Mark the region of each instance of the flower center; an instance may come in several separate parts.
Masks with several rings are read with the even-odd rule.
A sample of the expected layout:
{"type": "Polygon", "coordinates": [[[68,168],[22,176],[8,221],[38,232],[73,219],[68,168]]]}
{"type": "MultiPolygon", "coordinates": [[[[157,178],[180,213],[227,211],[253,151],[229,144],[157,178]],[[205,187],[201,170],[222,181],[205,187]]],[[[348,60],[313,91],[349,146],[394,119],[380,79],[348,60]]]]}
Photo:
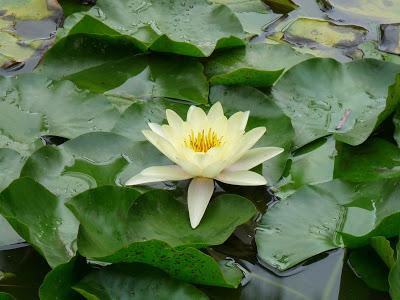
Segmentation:
{"type": "Polygon", "coordinates": [[[191,130],[191,132],[188,136],[184,141],[185,145],[193,150],[193,151],[198,152],[203,152],[203,153],[207,152],[211,148],[220,146],[222,143],[222,137],[219,137],[216,132],[211,129],[210,128],[207,132],[203,129],[202,131],[197,132],[196,136],[193,130],[191,130]]]}

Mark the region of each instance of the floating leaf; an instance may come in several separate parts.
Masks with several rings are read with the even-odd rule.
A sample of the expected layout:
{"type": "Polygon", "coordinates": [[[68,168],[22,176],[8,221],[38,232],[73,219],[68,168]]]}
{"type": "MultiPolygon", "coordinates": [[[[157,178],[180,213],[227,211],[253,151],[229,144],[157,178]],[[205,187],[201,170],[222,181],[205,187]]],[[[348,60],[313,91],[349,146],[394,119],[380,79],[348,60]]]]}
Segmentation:
{"type": "Polygon", "coordinates": [[[377,290],[382,291],[388,291],[389,289],[388,279],[387,278],[389,270],[382,260],[380,260],[379,256],[369,247],[365,247],[363,248],[357,249],[351,252],[349,259],[349,263],[354,270],[358,277],[359,277],[370,287],[377,290]]]}
{"type": "Polygon", "coordinates": [[[150,144],[146,142],[135,142],[125,137],[112,133],[89,133],[69,141],[58,147],[52,146],[45,146],[31,156],[27,161],[21,173],[21,176],[31,177],[44,186],[58,197],[63,199],[67,199],[91,188],[106,185],[111,185],[122,184],[128,179],[139,172],[144,168],[159,163],[166,162],[162,154],[150,144]],[[123,175],[119,174],[123,171],[123,175]]]}
{"type": "Polygon", "coordinates": [[[400,89],[400,80],[396,81],[395,85],[390,86],[395,80],[395,76],[400,70],[399,65],[372,60],[362,60],[345,64],[341,64],[331,59],[314,58],[303,62],[295,66],[287,72],[283,76],[274,87],[273,96],[277,105],[291,118],[295,133],[295,146],[300,147],[320,137],[333,134],[337,140],[352,145],[358,145],[365,141],[374,129],[378,125],[392,112],[398,103],[396,95],[400,89]]]}
{"type": "Polygon", "coordinates": [[[394,237],[398,232],[400,207],[398,199],[400,192],[400,185],[398,180],[380,181],[362,184],[353,184],[336,181],[301,188],[287,198],[279,201],[272,206],[263,217],[257,229],[256,238],[258,249],[258,256],[265,262],[281,270],[285,270],[306,259],[315,255],[334,248],[347,246],[352,247],[357,247],[368,244],[370,238],[376,236],[394,237]]]}
{"type": "Polygon", "coordinates": [[[106,131],[112,128],[119,114],[104,96],[93,94],[79,90],[69,81],[52,82],[40,75],[27,74],[14,78],[0,78],[0,95],[4,100],[0,102],[0,126],[1,130],[0,141],[0,146],[13,149],[24,155],[30,154],[42,144],[39,139],[41,135],[54,135],[69,138],[73,138],[87,132],[96,131],[106,131]]]}
{"type": "Polygon", "coordinates": [[[136,0],[132,1],[124,0],[111,3],[106,0],[98,0],[96,5],[87,14],[74,17],[67,27],[71,27],[69,34],[85,33],[118,36],[122,35],[129,39],[138,47],[144,50],[150,48],[151,50],[199,57],[208,56],[217,48],[221,48],[242,45],[243,30],[240,22],[234,13],[227,6],[211,4],[205,0],[195,0],[186,2],[176,2],[152,0],[136,0]]]}
{"type": "Polygon", "coordinates": [[[208,91],[208,84],[203,72],[203,66],[196,59],[173,56],[135,55],[136,50],[127,40],[120,37],[107,36],[101,37],[89,35],[75,34],[60,40],[46,55],[43,62],[37,71],[54,79],[68,79],[75,83],[79,88],[86,89],[98,93],[109,91],[106,95],[126,100],[129,104],[136,99],[150,99],[154,97],[167,97],[191,101],[199,103],[207,103],[208,91]]]}
{"type": "Polygon", "coordinates": [[[191,299],[209,299],[205,294],[190,284],[184,283],[170,277],[163,272],[155,268],[142,264],[137,263],[135,264],[127,264],[113,265],[102,270],[98,270],[89,274],[81,281],[73,287],[74,289],[87,299],[101,299],[105,300],[120,299],[174,299],[178,300],[191,299]]]}
{"type": "Polygon", "coordinates": [[[271,7],[277,12],[282,13],[287,13],[298,8],[298,5],[291,0],[264,0],[264,2],[268,4],[271,7]]]}
{"type": "Polygon", "coordinates": [[[393,248],[392,248],[389,240],[382,236],[375,236],[377,237],[372,237],[370,240],[370,244],[371,246],[379,256],[386,265],[388,268],[392,268],[395,264],[395,260],[394,256],[395,254],[393,248]]]}
{"type": "Polygon", "coordinates": [[[193,230],[190,226],[186,205],[176,201],[167,191],[153,190],[142,195],[133,189],[108,186],[90,190],[78,195],[66,204],[80,221],[80,232],[78,238],[78,247],[81,254],[92,259],[109,262],[142,262],[161,268],[175,278],[196,283],[229,287],[236,286],[240,280],[240,276],[233,265],[228,267],[231,271],[223,274],[217,263],[210,257],[196,249],[207,246],[221,244],[226,240],[237,226],[249,220],[255,214],[255,209],[252,203],[244,198],[232,195],[223,195],[212,201],[206,212],[204,219],[197,229],[193,230]]]}
{"type": "Polygon", "coordinates": [[[27,178],[20,178],[15,181],[0,194],[0,212],[20,235],[45,257],[50,266],[54,267],[67,262],[76,254],[76,247],[75,242],[78,230],[78,223],[70,211],[65,207],[63,202],[58,199],[51,193],[42,186],[31,179],[27,178]]]}
{"type": "Polygon", "coordinates": [[[261,34],[266,24],[268,24],[278,19],[281,15],[273,13],[271,9],[265,5],[262,1],[256,0],[213,0],[210,2],[217,4],[222,4],[226,5],[235,12],[236,15],[239,19],[242,25],[244,30],[248,33],[253,34],[261,34]]]}
{"type": "Polygon", "coordinates": [[[77,300],[81,299],[78,293],[72,289],[72,286],[78,282],[82,278],[81,271],[79,268],[79,264],[85,265],[83,264],[87,263],[82,261],[85,259],[75,258],[69,262],[56,267],[51,271],[47,274],[39,290],[39,295],[41,300],[53,300],[56,294],[57,300],[77,300]]]}
{"type": "Polygon", "coordinates": [[[272,45],[260,43],[258,44],[250,44],[244,48],[239,48],[224,52],[220,52],[212,56],[207,65],[206,69],[206,73],[210,79],[210,84],[237,85],[248,85],[256,87],[267,87],[273,85],[283,72],[289,69],[293,66],[311,57],[311,55],[304,55],[294,50],[290,47],[286,45],[272,45]]]}
{"type": "Polygon", "coordinates": [[[335,161],[335,177],[354,182],[362,182],[371,181],[388,178],[396,178],[400,177],[400,149],[391,143],[379,138],[372,138],[360,146],[354,147],[343,144],[339,144],[338,149],[338,155],[335,161]]]}
{"type": "Polygon", "coordinates": [[[335,140],[331,137],[327,138],[323,138],[307,145],[295,152],[289,160],[287,166],[287,170],[284,174],[283,178],[278,183],[275,188],[277,191],[277,196],[281,198],[285,198],[294,192],[300,187],[308,184],[313,185],[320,183],[331,181],[333,178],[336,150],[336,145],[335,140]]]}
{"type": "Polygon", "coordinates": [[[276,146],[284,148],[285,152],[263,164],[263,174],[271,184],[275,183],[281,176],[285,167],[286,163],[292,143],[293,134],[291,122],[285,114],[273,103],[269,97],[254,88],[248,87],[230,87],[216,86],[211,89],[210,94],[210,102],[213,103],[220,101],[227,115],[231,115],[238,111],[250,111],[250,114],[246,130],[261,126],[265,126],[267,130],[266,134],[262,137],[255,147],[276,146]]]}
{"type": "Polygon", "coordinates": [[[0,299],[3,300],[16,300],[16,298],[15,297],[8,293],[0,292],[0,299]]]}
{"type": "Polygon", "coordinates": [[[364,41],[367,31],[367,30],[361,27],[346,25],[337,25],[328,21],[316,19],[299,18],[292,23],[290,25],[284,32],[284,40],[285,40],[295,45],[311,47],[327,47],[348,48],[356,46],[364,41]]]}
{"type": "Polygon", "coordinates": [[[389,278],[390,292],[392,299],[400,299],[400,240],[397,245],[397,251],[396,249],[397,254],[397,258],[396,263],[389,273],[389,278]]]}

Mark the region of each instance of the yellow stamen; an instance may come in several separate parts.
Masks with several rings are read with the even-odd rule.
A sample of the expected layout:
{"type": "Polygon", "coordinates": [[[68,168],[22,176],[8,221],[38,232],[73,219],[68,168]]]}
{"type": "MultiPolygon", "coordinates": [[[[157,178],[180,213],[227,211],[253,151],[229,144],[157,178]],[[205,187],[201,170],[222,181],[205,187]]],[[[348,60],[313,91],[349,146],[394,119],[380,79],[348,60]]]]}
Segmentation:
{"type": "Polygon", "coordinates": [[[194,150],[196,152],[203,152],[203,153],[207,152],[211,148],[220,146],[222,143],[222,137],[218,137],[217,133],[210,128],[206,133],[204,129],[203,130],[198,132],[196,136],[193,130],[191,130],[191,132],[188,136],[184,141],[185,145],[190,148],[194,150]]]}

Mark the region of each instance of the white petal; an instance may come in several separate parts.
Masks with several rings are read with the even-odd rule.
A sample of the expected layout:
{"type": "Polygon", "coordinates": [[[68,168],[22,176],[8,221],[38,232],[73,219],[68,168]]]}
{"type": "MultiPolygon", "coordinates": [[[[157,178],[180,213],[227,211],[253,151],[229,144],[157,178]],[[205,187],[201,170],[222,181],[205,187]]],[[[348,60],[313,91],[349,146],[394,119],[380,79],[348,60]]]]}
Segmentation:
{"type": "Polygon", "coordinates": [[[224,171],[214,178],[217,180],[225,183],[234,185],[253,186],[265,185],[267,183],[265,178],[262,176],[254,172],[250,171],[238,171],[234,172],[224,171]]]}
{"type": "Polygon", "coordinates": [[[178,128],[182,127],[181,126],[184,122],[181,118],[175,111],[168,109],[166,111],[166,115],[168,123],[171,127],[178,128]]]}
{"type": "Polygon", "coordinates": [[[166,156],[172,161],[176,163],[177,163],[177,158],[176,151],[172,144],[156,133],[152,131],[148,130],[143,130],[142,132],[149,142],[153,144],[156,148],[166,156]]]}
{"type": "Polygon", "coordinates": [[[231,116],[228,120],[230,128],[231,127],[237,127],[241,130],[245,130],[248,121],[249,115],[249,111],[245,111],[247,112],[237,112],[231,116]]]}
{"type": "Polygon", "coordinates": [[[248,151],[237,161],[232,165],[227,168],[228,171],[239,171],[252,169],[265,161],[270,159],[278,155],[284,151],[284,148],[274,147],[264,147],[252,149],[248,151]]]}
{"type": "Polygon", "coordinates": [[[200,108],[195,106],[191,106],[188,111],[187,116],[187,122],[191,124],[196,130],[200,130],[200,129],[205,127],[208,124],[207,117],[204,111],[200,108]]]}
{"type": "Polygon", "coordinates": [[[191,182],[189,186],[188,193],[188,206],[190,221],[192,228],[196,228],[199,224],[204,214],[213,193],[214,189],[214,182],[212,179],[204,178],[194,178],[191,182]]]}
{"type": "Polygon", "coordinates": [[[156,123],[148,123],[148,125],[152,131],[159,135],[163,137],[165,137],[162,127],[162,126],[156,123]]]}
{"type": "Polygon", "coordinates": [[[207,118],[210,120],[215,120],[223,116],[224,116],[223,110],[222,106],[220,102],[216,102],[210,109],[207,115],[207,118]]]}
{"type": "Polygon", "coordinates": [[[179,166],[172,165],[170,166],[155,166],[145,169],[137,175],[129,179],[124,185],[137,185],[147,183],[165,181],[171,181],[184,180],[192,178],[192,176],[182,170],[179,166]]]}

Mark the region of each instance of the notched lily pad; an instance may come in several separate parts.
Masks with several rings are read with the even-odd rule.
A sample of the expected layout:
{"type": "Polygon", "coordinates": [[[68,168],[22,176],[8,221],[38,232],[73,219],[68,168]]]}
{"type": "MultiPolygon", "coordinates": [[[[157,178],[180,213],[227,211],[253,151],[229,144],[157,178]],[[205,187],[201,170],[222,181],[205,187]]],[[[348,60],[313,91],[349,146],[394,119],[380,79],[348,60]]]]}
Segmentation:
{"type": "Polygon", "coordinates": [[[143,1],[139,0],[130,1],[126,0],[111,3],[106,0],[98,0],[96,6],[86,14],[78,16],[70,25],[70,34],[83,33],[114,35],[122,35],[129,39],[143,50],[151,49],[155,51],[166,52],[198,57],[209,56],[217,48],[229,47],[243,45],[244,32],[239,19],[227,6],[211,4],[205,0],[188,1],[150,0],[143,1]],[[96,23],[96,26],[91,26],[90,23],[96,23]]]}
{"type": "Polygon", "coordinates": [[[121,262],[143,262],[160,268],[176,278],[196,283],[230,287],[237,286],[241,277],[234,265],[229,265],[222,269],[218,265],[212,258],[196,249],[204,247],[223,243],[230,235],[237,226],[248,221],[255,213],[255,206],[248,200],[239,196],[229,195],[222,195],[211,201],[201,224],[194,231],[190,225],[186,205],[177,201],[166,191],[154,190],[141,195],[135,189],[105,186],[100,188],[90,190],[74,197],[67,205],[80,221],[80,232],[78,238],[78,247],[81,254],[92,259],[114,263],[121,262]],[[231,272],[223,272],[224,268],[231,272]]]}
{"type": "Polygon", "coordinates": [[[398,104],[398,95],[400,88],[400,82],[396,75],[400,70],[400,65],[373,60],[361,60],[345,64],[341,64],[331,59],[314,58],[303,62],[295,66],[287,72],[283,76],[274,87],[272,93],[276,104],[291,118],[295,133],[295,147],[300,147],[320,137],[333,134],[336,140],[352,145],[362,144],[370,135],[375,128],[379,124],[390,115],[398,104]]]}
{"type": "Polygon", "coordinates": [[[244,48],[240,48],[218,53],[212,56],[208,62],[206,68],[206,74],[210,79],[210,83],[216,85],[248,85],[256,87],[268,87],[274,84],[284,71],[301,62],[312,57],[311,55],[302,54],[294,50],[290,47],[286,45],[272,45],[261,43],[256,44],[249,44],[244,48]]]}

